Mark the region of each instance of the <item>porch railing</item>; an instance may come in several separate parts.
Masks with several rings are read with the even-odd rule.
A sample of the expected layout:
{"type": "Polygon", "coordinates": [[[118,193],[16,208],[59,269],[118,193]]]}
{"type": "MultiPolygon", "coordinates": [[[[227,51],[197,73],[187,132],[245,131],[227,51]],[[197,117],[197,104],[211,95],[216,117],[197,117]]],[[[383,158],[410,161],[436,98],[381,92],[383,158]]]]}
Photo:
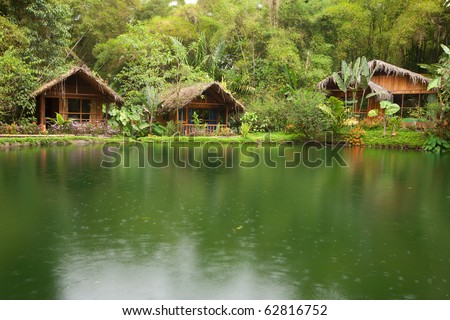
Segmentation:
{"type": "MultiPolygon", "coordinates": [[[[198,125],[192,124],[181,124],[181,134],[184,135],[192,135],[196,134],[201,135],[207,134],[208,135],[214,134],[217,130],[218,124],[202,124],[198,125]]],[[[227,125],[221,124],[220,125],[221,128],[225,128],[226,126],[227,125]]]]}

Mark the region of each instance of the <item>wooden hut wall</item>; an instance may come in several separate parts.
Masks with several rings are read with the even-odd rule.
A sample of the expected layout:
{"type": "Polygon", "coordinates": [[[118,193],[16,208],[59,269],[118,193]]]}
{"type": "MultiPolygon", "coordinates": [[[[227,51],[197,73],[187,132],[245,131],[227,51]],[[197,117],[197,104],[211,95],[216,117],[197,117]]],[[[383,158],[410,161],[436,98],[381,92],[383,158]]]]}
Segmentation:
{"type": "Polygon", "coordinates": [[[399,93],[417,94],[420,93],[430,93],[427,90],[427,85],[421,82],[413,83],[409,77],[405,76],[397,75],[392,75],[380,74],[372,76],[372,81],[383,87],[389,91],[394,94],[399,93]]]}

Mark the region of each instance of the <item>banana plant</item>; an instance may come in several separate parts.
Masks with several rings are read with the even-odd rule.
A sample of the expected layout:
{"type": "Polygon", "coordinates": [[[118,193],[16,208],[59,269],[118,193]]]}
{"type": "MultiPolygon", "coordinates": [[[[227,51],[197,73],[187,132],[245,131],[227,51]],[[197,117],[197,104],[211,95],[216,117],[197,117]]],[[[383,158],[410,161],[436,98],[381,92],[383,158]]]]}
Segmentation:
{"type": "Polygon", "coordinates": [[[362,93],[360,105],[362,105],[363,101],[373,95],[373,94],[366,96],[365,95],[372,77],[376,71],[376,68],[370,70],[368,62],[366,57],[357,58],[353,63],[348,64],[343,60],[341,64],[341,69],[340,73],[334,72],[333,74],[333,78],[341,91],[343,91],[345,95],[345,105],[347,108],[350,103],[352,104],[353,112],[354,114],[356,111],[356,107],[357,103],[356,96],[358,91],[362,89],[362,93]],[[348,101],[348,91],[352,92],[352,102],[348,101]]]}
{"type": "MultiPolygon", "coordinates": [[[[397,104],[385,100],[380,102],[380,109],[384,110],[383,117],[384,131],[383,135],[386,135],[386,129],[387,119],[386,121],[387,116],[391,116],[398,112],[400,110],[400,106],[397,104]]],[[[374,109],[369,111],[368,116],[371,117],[375,117],[379,115],[379,109],[374,109]]]]}
{"type": "Polygon", "coordinates": [[[378,94],[377,93],[373,93],[366,96],[366,92],[369,87],[369,83],[371,79],[377,70],[375,67],[371,71],[367,60],[365,56],[359,58],[355,61],[352,73],[353,82],[350,84],[353,84],[350,89],[352,91],[353,99],[353,111],[356,112],[356,106],[357,104],[356,95],[359,90],[363,90],[362,91],[360,106],[362,106],[365,98],[366,99],[378,94]]]}
{"type": "Polygon", "coordinates": [[[378,94],[379,93],[372,93],[366,96],[365,94],[367,90],[369,87],[369,83],[377,70],[377,68],[373,68],[373,70],[370,70],[368,62],[366,58],[362,56],[361,63],[360,88],[361,87],[363,91],[362,93],[360,106],[361,105],[362,106],[365,98],[366,99],[367,99],[378,94]]]}
{"type": "Polygon", "coordinates": [[[357,113],[356,112],[356,98],[357,90],[358,92],[360,86],[361,72],[361,59],[359,56],[354,63],[353,65],[352,74],[351,78],[352,78],[349,88],[352,93],[352,102],[353,114],[357,113]]]}
{"type": "Polygon", "coordinates": [[[348,97],[347,93],[350,83],[351,83],[353,74],[352,69],[352,63],[348,64],[347,63],[346,61],[342,61],[341,64],[341,69],[340,73],[334,72],[332,76],[334,80],[338,86],[340,90],[344,92],[345,106],[346,108],[348,105],[348,97]]]}

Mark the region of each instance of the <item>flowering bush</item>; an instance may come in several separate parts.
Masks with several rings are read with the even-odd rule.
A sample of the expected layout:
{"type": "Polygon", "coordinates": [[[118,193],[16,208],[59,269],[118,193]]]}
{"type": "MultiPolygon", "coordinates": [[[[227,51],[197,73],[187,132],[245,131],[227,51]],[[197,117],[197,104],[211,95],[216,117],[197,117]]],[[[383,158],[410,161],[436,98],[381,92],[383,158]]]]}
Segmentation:
{"type": "Polygon", "coordinates": [[[5,124],[1,122],[0,123],[0,134],[39,134],[43,133],[40,127],[35,123],[29,123],[15,124],[17,123],[9,124],[5,124]]]}
{"type": "Polygon", "coordinates": [[[365,144],[363,140],[363,136],[365,135],[365,131],[359,126],[355,127],[349,131],[349,133],[345,135],[344,139],[348,145],[353,146],[364,146],[365,144]]]}
{"type": "Polygon", "coordinates": [[[383,128],[383,118],[379,116],[380,117],[368,117],[360,121],[359,124],[362,128],[366,130],[377,129],[383,128]]]}
{"type": "Polygon", "coordinates": [[[287,126],[286,124],[285,131],[287,133],[294,133],[295,131],[295,126],[292,124],[288,124],[287,126]]]}

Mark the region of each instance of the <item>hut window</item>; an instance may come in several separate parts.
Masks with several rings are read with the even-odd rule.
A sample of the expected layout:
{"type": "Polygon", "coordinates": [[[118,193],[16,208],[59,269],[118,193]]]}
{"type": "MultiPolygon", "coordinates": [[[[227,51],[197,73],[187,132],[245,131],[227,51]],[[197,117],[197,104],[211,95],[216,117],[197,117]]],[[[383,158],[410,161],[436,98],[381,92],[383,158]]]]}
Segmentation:
{"type": "Polygon", "coordinates": [[[208,123],[213,124],[217,123],[217,117],[218,119],[217,110],[215,109],[189,109],[189,123],[192,124],[193,122],[193,112],[197,112],[196,113],[201,121],[201,123],[208,123]]]}
{"type": "Polygon", "coordinates": [[[405,95],[404,98],[404,107],[407,108],[413,108],[418,106],[419,104],[418,99],[418,95],[405,95]]]}
{"type": "Polygon", "coordinates": [[[404,95],[403,105],[403,109],[401,115],[401,116],[406,118],[411,116],[410,115],[411,111],[412,111],[417,107],[419,106],[419,95],[404,95]]]}
{"type": "Polygon", "coordinates": [[[209,116],[208,120],[211,121],[217,121],[217,111],[213,109],[212,108],[209,112],[209,116]]]}
{"type": "Polygon", "coordinates": [[[71,119],[81,121],[89,121],[91,113],[91,111],[92,101],[88,99],[68,99],[68,118],[71,119]]]}
{"type": "Polygon", "coordinates": [[[403,102],[403,96],[400,94],[396,94],[398,95],[393,95],[393,103],[395,103],[399,105],[400,106],[402,106],[403,102]]]}

